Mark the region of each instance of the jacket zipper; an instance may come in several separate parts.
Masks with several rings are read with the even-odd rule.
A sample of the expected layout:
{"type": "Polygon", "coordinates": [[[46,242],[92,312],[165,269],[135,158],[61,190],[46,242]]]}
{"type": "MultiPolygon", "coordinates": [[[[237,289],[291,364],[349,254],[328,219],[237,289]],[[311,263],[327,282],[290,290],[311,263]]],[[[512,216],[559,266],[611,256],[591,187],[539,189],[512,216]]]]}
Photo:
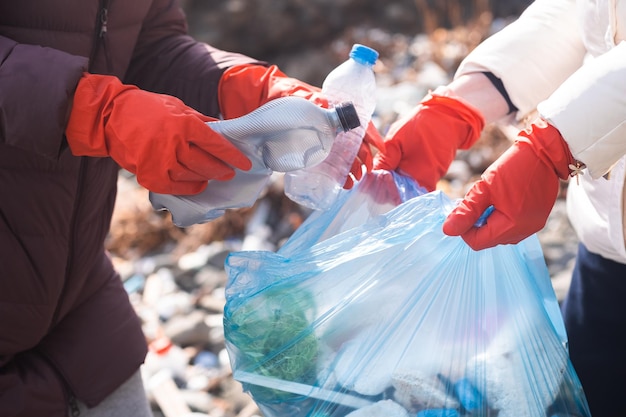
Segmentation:
{"type": "Polygon", "coordinates": [[[72,218],[70,226],[70,233],[69,231],[70,241],[68,247],[68,254],[65,274],[63,284],[54,313],[52,317],[51,325],[50,329],[57,324],[58,317],[60,313],[60,308],[66,292],[68,283],[72,272],[72,267],[74,255],[74,244],[77,237],[76,226],[78,209],[80,204],[80,199],[82,192],[84,180],[83,179],[84,175],[83,175],[85,163],[85,157],[80,157],[80,164],[78,170],[78,178],[74,204],[72,211],[72,218]]]}
{"type": "Polygon", "coordinates": [[[81,413],[78,404],[76,397],[75,398],[72,394],[69,399],[69,405],[70,417],[79,417],[81,413]]]}
{"type": "MultiPolygon", "coordinates": [[[[72,272],[71,268],[73,261],[74,243],[76,240],[76,220],[84,183],[85,157],[80,157],[80,162],[78,170],[78,179],[72,215],[72,219],[70,229],[70,241],[68,249],[68,255],[64,283],[59,298],[59,302],[55,309],[52,319],[51,326],[55,325],[59,315],[61,303],[67,290],[67,284],[72,272]]],[[[98,16],[99,16],[96,32],[96,43],[92,49],[92,52],[89,65],[91,66],[93,62],[93,58],[97,53],[100,41],[105,39],[107,31],[108,7],[110,0],[101,0],[98,16]]]]}
{"type": "MultiPolygon", "coordinates": [[[[52,318],[48,332],[56,325],[59,316],[62,303],[66,293],[68,284],[72,271],[72,267],[74,255],[75,242],[77,237],[76,227],[78,207],[84,184],[83,174],[85,163],[85,157],[80,157],[80,161],[76,193],[72,213],[70,232],[69,231],[70,241],[68,247],[68,254],[66,262],[66,267],[63,284],[52,318]]],[[[69,400],[68,405],[71,417],[78,417],[80,413],[76,398],[73,393],[73,390],[65,376],[42,351],[42,356],[56,369],[65,381],[67,385],[68,395],[69,400]]]]}
{"type": "Polygon", "coordinates": [[[72,219],[70,225],[70,233],[69,231],[70,241],[68,247],[68,255],[67,257],[65,274],[62,287],[58,299],[50,324],[49,332],[56,324],[60,313],[61,305],[67,291],[68,282],[72,272],[72,267],[74,255],[74,243],[76,239],[76,222],[79,203],[84,181],[83,178],[83,174],[85,162],[85,157],[81,157],[78,174],[78,178],[76,192],[73,209],[72,210],[72,219]]]}
{"type": "Polygon", "coordinates": [[[66,395],[67,403],[67,411],[70,417],[80,417],[81,412],[78,401],[70,387],[65,377],[56,366],[55,364],[44,352],[38,351],[44,361],[46,361],[50,367],[54,369],[58,374],[61,379],[65,382],[63,389],[66,395]]]}
{"type": "MultiPolygon", "coordinates": [[[[72,271],[75,243],[77,236],[76,227],[78,209],[80,205],[80,198],[82,194],[84,185],[83,173],[85,169],[85,157],[81,157],[78,170],[78,178],[69,234],[70,238],[66,268],[63,284],[52,318],[49,331],[56,324],[60,313],[61,305],[67,291],[67,287],[72,271]]],[[[104,49],[107,68],[107,72],[111,72],[111,63],[106,42],[106,36],[108,28],[108,10],[109,0],[101,0],[98,14],[98,19],[96,25],[96,34],[89,61],[89,67],[90,73],[92,68],[94,60],[98,53],[101,43],[104,49]]],[[[68,404],[71,417],[78,417],[80,413],[76,397],[70,391],[68,404]]]]}
{"type": "MultiPolygon", "coordinates": [[[[70,229],[70,241],[68,249],[68,256],[66,269],[63,286],[59,297],[59,301],[55,309],[51,322],[51,326],[55,325],[60,313],[60,306],[67,290],[67,283],[71,274],[71,267],[73,260],[74,243],[76,238],[76,219],[83,186],[83,173],[85,169],[85,157],[81,157],[78,172],[78,179],[70,229]]],[[[90,58],[89,67],[90,71],[99,49],[99,45],[103,42],[106,37],[108,20],[108,7],[111,0],[101,0],[98,14],[97,12],[98,19],[96,23],[96,34],[90,58]]]]}
{"type": "Polygon", "coordinates": [[[108,46],[108,39],[107,35],[108,29],[108,13],[110,4],[110,0],[100,0],[99,11],[98,9],[96,24],[96,29],[94,37],[94,42],[91,53],[89,65],[91,70],[95,59],[99,52],[101,46],[104,53],[106,65],[106,70],[108,74],[112,74],[112,67],[110,53],[108,46]]]}

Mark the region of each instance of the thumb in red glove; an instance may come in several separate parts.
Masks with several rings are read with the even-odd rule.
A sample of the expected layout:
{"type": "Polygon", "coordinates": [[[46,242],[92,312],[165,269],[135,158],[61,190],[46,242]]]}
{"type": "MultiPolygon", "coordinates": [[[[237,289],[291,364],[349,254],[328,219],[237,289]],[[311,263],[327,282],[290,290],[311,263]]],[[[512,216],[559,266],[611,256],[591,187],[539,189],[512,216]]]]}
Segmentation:
{"type": "Polygon", "coordinates": [[[374,159],[374,169],[394,170],[404,175],[410,176],[429,191],[433,191],[440,178],[445,174],[456,155],[457,149],[466,149],[472,146],[479,138],[485,123],[484,119],[479,111],[459,99],[434,92],[426,97],[410,114],[394,123],[385,137],[383,147],[374,159]]]}
{"type": "Polygon", "coordinates": [[[123,168],[135,174],[139,184],[156,193],[185,195],[198,193],[206,188],[208,179],[227,180],[235,176],[234,167],[243,170],[251,169],[251,161],[231,143],[208,127],[205,122],[216,119],[205,116],[185,105],[182,101],[175,97],[143,91],[134,86],[123,84],[113,76],[85,74],[79,81],[74,97],[73,105],[66,131],[68,144],[73,154],[78,156],[111,157],[123,168]]]}
{"type": "Polygon", "coordinates": [[[487,169],[480,180],[474,184],[460,203],[448,216],[443,225],[443,233],[452,236],[461,236],[468,245],[476,251],[502,244],[515,244],[543,228],[557,198],[559,187],[559,178],[565,180],[570,176],[570,170],[575,161],[566,143],[557,129],[540,119],[527,131],[520,132],[517,141],[487,169]],[[474,226],[483,212],[491,205],[494,209],[482,227],[474,226]]]}

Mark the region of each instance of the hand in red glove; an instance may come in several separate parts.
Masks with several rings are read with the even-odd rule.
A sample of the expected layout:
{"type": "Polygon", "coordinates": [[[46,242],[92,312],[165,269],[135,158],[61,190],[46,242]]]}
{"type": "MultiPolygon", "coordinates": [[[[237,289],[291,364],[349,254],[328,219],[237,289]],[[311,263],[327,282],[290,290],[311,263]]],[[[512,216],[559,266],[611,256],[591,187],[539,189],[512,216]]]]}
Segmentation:
{"type": "MultiPolygon", "coordinates": [[[[249,113],[269,101],[278,98],[289,96],[296,96],[304,98],[324,108],[329,108],[328,100],[321,94],[321,89],[294,78],[289,77],[275,65],[267,67],[254,64],[244,64],[228,68],[221,77],[218,88],[218,98],[221,112],[224,119],[229,119],[239,117],[249,113]]],[[[371,171],[373,164],[373,160],[371,152],[365,144],[376,140],[371,137],[380,136],[374,125],[370,123],[366,132],[366,136],[358,154],[351,168],[351,174],[357,181],[363,176],[362,165],[365,165],[367,171],[371,171]]],[[[349,175],[343,187],[349,190],[355,182],[349,175]]]]}
{"type": "Polygon", "coordinates": [[[485,124],[483,117],[478,110],[455,98],[432,93],[425,98],[409,115],[395,122],[391,127],[384,140],[383,146],[374,159],[374,169],[383,169],[410,176],[429,191],[433,191],[440,178],[445,174],[456,155],[457,149],[467,149],[477,141],[485,124]]]}
{"type": "Polygon", "coordinates": [[[245,171],[251,168],[251,161],[230,142],[209,128],[205,122],[215,119],[205,116],[187,106],[175,97],[143,91],[134,86],[122,84],[117,78],[111,76],[84,74],[77,87],[66,133],[68,144],[73,154],[79,156],[110,157],[125,169],[135,174],[139,183],[151,191],[166,194],[197,194],[206,188],[207,181],[212,179],[227,180],[235,175],[234,167],[245,171]]]}
{"type": "Polygon", "coordinates": [[[474,184],[459,205],[449,215],[443,225],[444,233],[451,236],[460,235],[467,244],[476,251],[502,244],[515,244],[541,229],[545,224],[558,195],[559,178],[566,180],[570,174],[570,167],[575,161],[567,145],[556,128],[541,120],[532,125],[531,130],[520,132],[517,141],[487,169],[480,180],[474,184]],[[484,211],[493,204],[494,210],[487,219],[485,225],[478,227],[473,226],[484,211]]]}

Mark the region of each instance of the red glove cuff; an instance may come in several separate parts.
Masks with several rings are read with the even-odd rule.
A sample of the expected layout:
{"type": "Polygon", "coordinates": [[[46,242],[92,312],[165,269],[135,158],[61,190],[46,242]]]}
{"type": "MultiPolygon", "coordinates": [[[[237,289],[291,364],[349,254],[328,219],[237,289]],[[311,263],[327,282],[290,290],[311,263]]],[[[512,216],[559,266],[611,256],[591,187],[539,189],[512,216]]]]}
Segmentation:
{"type": "Polygon", "coordinates": [[[78,83],[73,100],[72,109],[66,129],[66,136],[73,155],[80,156],[105,157],[109,156],[109,151],[105,137],[105,121],[109,116],[113,107],[113,99],[123,92],[131,90],[139,90],[135,86],[123,84],[115,77],[85,73],[78,83]]]}
{"type": "Polygon", "coordinates": [[[533,147],[537,157],[547,165],[553,167],[557,176],[563,180],[575,174],[573,172],[583,164],[575,160],[567,144],[558,130],[543,119],[539,119],[531,125],[529,129],[520,132],[517,140],[521,142],[527,142],[533,147]]]}
{"type": "Polygon", "coordinates": [[[218,88],[218,99],[223,119],[229,119],[239,117],[249,113],[272,99],[288,96],[296,96],[304,98],[322,107],[328,107],[328,101],[322,97],[319,88],[287,76],[275,64],[269,67],[253,64],[244,64],[228,68],[221,77],[218,88]]]}
{"type": "Polygon", "coordinates": [[[469,148],[479,139],[485,123],[484,119],[478,110],[455,98],[441,95],[429,95],[414,110],[411,114],[393,124],[386,136],[383,149],[376,157],[374,165],[375,169],[395,170],[403,174],[411,176],[422,186],[431,191],[435,189],[437,182],[447,171],[456,154],[457,149],[469,148]]]}
{"type": "Polygon", "coordinates": [[[456,98],[441,95],[431,94],[422,101],[421,106],[435,109],[440,115],[440,117],[446,117],[451,120],[461,122],[465,124],[464,129],[455,129],[455,135],[449,139],[456,139],[455,149],[468,149],[479,139],[485,124],[485,120],[479,110],[456,98]]]}

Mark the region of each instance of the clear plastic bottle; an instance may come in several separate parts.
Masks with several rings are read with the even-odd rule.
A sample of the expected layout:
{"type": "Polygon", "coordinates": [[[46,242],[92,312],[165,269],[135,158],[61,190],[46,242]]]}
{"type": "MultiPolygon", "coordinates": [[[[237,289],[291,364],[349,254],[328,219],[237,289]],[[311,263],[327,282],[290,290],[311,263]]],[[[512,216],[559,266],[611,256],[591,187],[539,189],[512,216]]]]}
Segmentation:
{"type": "Polygon", "coordinates": [[[211,180],[204,191],[196,195],[184,196],[150,193],[150,201],[156,210],[170,210],[173,222],[180,227],[186,227],[194,224],[207,222],[223,215],[226,209],[252,206],[267,183],[273,171],[284,172],[300,169],[317,164],[326,158],[339,132],[344,132],[359,126],[360,121],[355,108],[351,103],[344,103],[329,109],[325,109],[301,97],[285,97],[270,101],[247,115],[233,119],[208,122],[208,126],[229,140],[239,149],[249,157],[253,167],[248,171],[237,170],[234,178],[228,181],[211,180]]]}
{"type": "Polygon", "coordinates": [[[168,337],[163,336],[151,342],[142,369],[142,371],[148,379],[165,369],[169,372],[173,378],[184,380],[186,377],[187,369],[190,363],[190,359],[186,352],[179,346],[174,344],[168,337]]]}
{"type": "Polygon", "coordinates": [[[376,105],[376,83],[373,66],[378,57],[378,51],[360,44],[355,44],[352,48],[348,59],[329,73],[322,85],[322,92],[332,106],[342,102],[353,102],[359,117],[360,124],[358,128],[339,134],[336,139],[327,158],[319,164],[301,170],[289,172],[285,176],[285,194],[292,200],[304,206],[318,210],[327,210],[336,199],[349,173],[353,162],[357,154],[376,105]]]}

